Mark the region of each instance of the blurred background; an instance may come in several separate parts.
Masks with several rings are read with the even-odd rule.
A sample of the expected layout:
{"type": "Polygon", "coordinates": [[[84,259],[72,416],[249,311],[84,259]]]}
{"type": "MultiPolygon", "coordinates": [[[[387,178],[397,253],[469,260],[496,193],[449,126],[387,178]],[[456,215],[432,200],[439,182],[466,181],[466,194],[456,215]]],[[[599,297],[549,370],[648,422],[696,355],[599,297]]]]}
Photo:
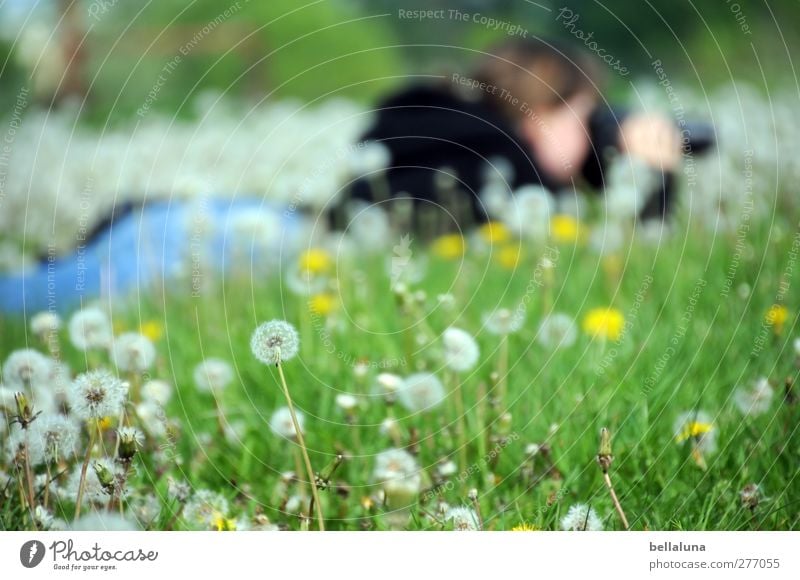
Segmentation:
{"type": "Polygon", "coordinates": [[[105,0],[6,0],[0,4],[0,58],[3,62],[0,102],[5,110],[13,105],[20,86],[32,74],[37,101],[47,103],[74,96],[84,100],[84,121],[101,124],[133,116],[153,87],[154,81],[176,55],[183,56],[152,104],[152,109],[178,115],[192,115],[191,97],[209,88],[254,101],[267,96],[315,99],[328,94],[369,102],[403,80],[404,74],[422,74],[465,68],[474,58],[474,53],[511,34],[541,35],[575,41],[575,30],[586,31],[609,53],[619,57],[631,74],[612,77],[612,91],[623,94],[637,76],[653,76],[650,61],[659,57],[685,84],[706,87],[729,81],[732,74],[762,84],[762,73],[772,82],[795,82],[785,73],[789,58],[798,46],[797,27],[785,26],[798,18],[798,4],[795,0],[694,2],[645,2],[577,0],[530,2],[523,0],[353,0],[234,2],[225,0],[163,1],[144,4],[105,0]],[[398,17],[398,10],[456,10],[483,18],[435,18],[419,21],[398,17]],[[568,27],[557,14],[565,7],[580,18],[568,27]],[[518,26],[518,30],[492,25],[490,19],[518,26]]]}

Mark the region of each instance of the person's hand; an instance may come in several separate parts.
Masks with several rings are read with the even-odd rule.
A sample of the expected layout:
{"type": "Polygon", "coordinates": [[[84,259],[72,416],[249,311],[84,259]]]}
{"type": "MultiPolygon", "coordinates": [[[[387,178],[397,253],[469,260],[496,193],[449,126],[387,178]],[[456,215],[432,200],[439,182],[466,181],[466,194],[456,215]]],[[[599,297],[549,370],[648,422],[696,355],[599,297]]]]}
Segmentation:
{"type": "Polygon", "coordinates": [[[621,151],[639,159],[656,169],[663,171],[670,171],[675,169],[678,165],[681,153],[679,133],[673,122],[663,116],[650,114],[635,114],[627,118],[621,125],[619,146],[621,151]]]}

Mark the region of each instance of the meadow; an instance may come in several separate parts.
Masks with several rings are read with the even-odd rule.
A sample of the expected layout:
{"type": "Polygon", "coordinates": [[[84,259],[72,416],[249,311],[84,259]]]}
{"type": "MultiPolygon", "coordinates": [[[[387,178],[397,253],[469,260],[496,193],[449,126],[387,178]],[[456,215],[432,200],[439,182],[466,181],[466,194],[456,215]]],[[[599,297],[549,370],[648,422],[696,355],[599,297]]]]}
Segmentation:
{"type": "Polygon", "coordinates": [[[589,204],[588,215],[552,214],[546,236],[530,240],[496,222],[426,241],[379,231],[367,253],[342,236],[282,260],[282,275],[265,275],[246,260],[226,276],[206,274],[200,292],[189,275],[113,300],[66,312],[2,318],[0,352],[4,364],[0,523],[1,529],[318,529],[319,504],[311,508],[312,488],[282,387],[281,372],[298,413],[328,530],[581,530],[750,530],[795,530],[800,524],[798,371],[800,367],[795,283],[800,235],[792,213],[740,214],[731,227],[710,230],[685,212],[664,228],[633,222],[613,232],[602,206],[589,204]],[[252,338],[256,327],[270,320],[284,320],[296,329],[300,348],[292,357],[293,335],[271,328],[273,342],[252,338]],[[110,371],[87,390],[85,373],[94,368],[110,371]],[[277,344],[277,366],[256,358],[277,344]],[[97,389],[110,396],[97,406],[97,389]]]}

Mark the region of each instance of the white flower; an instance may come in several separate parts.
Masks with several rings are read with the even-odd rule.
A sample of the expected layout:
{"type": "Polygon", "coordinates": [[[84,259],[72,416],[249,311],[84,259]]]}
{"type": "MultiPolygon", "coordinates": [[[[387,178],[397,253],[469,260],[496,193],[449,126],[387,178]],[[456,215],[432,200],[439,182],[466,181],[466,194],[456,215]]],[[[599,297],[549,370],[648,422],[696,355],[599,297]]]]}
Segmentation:
{"type": "Polygon", "coordinates": [[[167,433],[166,417],[162,408],[159,404],[151,400],[146,400],[136,405],[135,411],[138,418],[143,429],[151,436],[155,438],[159,438],[164,437],[167,433]]]}
{"type": "Polygon", "coordinates": [[[473,509],[466,507],[452,507],[447,509],[444,515],[445,522],[451,522],[455,531],[476,531],[480,529],[478,517],[476,513],[473,509]]]}
{"type": "Polygon", "coordinates": [[[195,367],[193,375],[194,381],[200,391],[207,392],[221,391],[230,384],[234,377],[234,373],[232,367],[227,361],[213,357],[204,360],[195,367]]]}
{"type": "Polygon", "coordinates": [[[733,396],[734,402],[736,406],[743,415],[758,416],[768,411],[771,405],[774,395],[774,391],[767,378],[762,378],[758,379],[751,388],[747,388],[741,387],[736,390],[733,396]]]}
{"type": "Polygon", "coordinates": [[[368,176],[368,174],[384,170],[389,164],[391,160],[391,153],[385,145],[379,142],[373,141],[361,143],[350,151],[347,160],[347,165],[351,174],[356,177],[361,177],[368,176]]]}
{"type": "MultiPolygon", "coordinates": [[[[269,424],[270,429],[277,435],[283,438],[292,439],[296,438],[296,431],[294,426],[289,408],[284,406],[277,409],[270,417],[269,424]]],[[[295,411],[296,417],[301,431],[305,433],[305,416],[301,411],[295,411]]]]}
{"type": "Polygon", "coordinates": [[[20,349],[11,353],[3,366],[3,376],[6,386],[19,391],[25,390],[29,387],[40,387],[47,383],[51,369],[51,362],[49,358],[34,349],[20,349]]]}
{"type": "Polygon", "coordinates": [[[61,327],[62,321],[59,315],[55,313],[47,311],[41,311],[30,318],[30,327],[32,332],[37,335],[42,336],[46,335],[52,332],[57,332],[61,327]]]}
{"type": "Polygon", "coordinates": [[[29,456],[32,464],[37,465],[43,463],[53,463],[63,459],[69,459],[76,454],[76,445],[80,436],[79,426],[72,420],[63,415],[42,416],[37,418],[31,425],[29,429],[29,456]]]}
{"type": "Polygon", "coordinates": [[[382,395],[394,395],[404,387],[404,379],[398,375],[390,373],[379,373],[376,378],[376,392],[382,395]]]}
{"type": "Polygon", "coordinates": [[[189,483],[184,480],[176,480],[169,475],[168,480],[167,494],[170,499],[181,503],[185,502],[190,496],[191,490],[189,483]]]}
{"type": "Polygon", "coordinates": [[[445,364],[451,369],[457,372],[465,372],[470,370],[475,367],[479,360],[480,351],[477,343],[473,337],[468,333],[460,328],[450,327],[444,331],[442,338],[443,340],[445,364]]]}
{"type": "Polygon", "coordinates": [[[449,460],[441,463],[437,466],[437,471],[440,477],[446,478],[456,474],[458,471],[458,465],[453,461],[449,460]]]}
{"type": "MultiPolygon", "coordinates": [[[[108,503],[110,496],[101,483],[98,478],[96,470],[90,465],[86,472],[84,488],[84,499],[91,503],[104,505],[108,503]]],[[[75,502],[77,498],[81,475],[81,464],[76,464],[71,472],[66,484],[60,491],[62,500],[71,502],[75,502]]],[[[102,458],[94,461],[116,477],[117,469],[114,463],[106,458],[102,458]]],[[[123,491],[123,497],[127,492],[123,491]]]]}
{"type": "Polygon", "coordinates": [[[124,371],[137,373],[141,373],[149,369],[155,361],[156,355],[156,351],[152,342],[146,336],[136,333],[125,333],[113,339],[111,350],[111,355],[115,365],[120,371],[124,371]]]}
{"type": "Polygon", "coordinates": [[[351,411],[358,406],[358,401],[357,397],[351,394],[345,393],[341,393],[336,395],[335,399],[336,405],[345,411],[351,411]]]}
{"type": "Polygon", "coordinates": [[[440,380],[433,374],[423,372],[410,375],[405,380],[402,387],[397,392],[399,402],[407,409],[412,412],[427,411],[441,404],[444,400],[446,396],[444,387],[440,380]]]}
{"type": "Polygon", "coordinates": [[[564,531],[603,531],[603,525],[602,521],[597,514],[594,509],[584,504],[579,503],[571,506],[566,514],[561,520],[561,526],[564,531]]]}
{"type": "Polygon", "coordinates": [[[13,463],[16,457],[22,453],[26,444],[28,443],[28,431],[22,428],[17,424],[10,425],[10,433],[4,435],[6,459],[8,463],[13,463]]]}
{"type": "Polygon", "coordinates": [[[162,406],[166,405],[172,397],[172,385],[165,381],[158,379],[151,379],[142,385],[141,394],[144,400],[149,401],[162,406]]]}
{"type": "Polygon", "coordinates": [[[89,307],[75,313],[71,318],[68,327],[70,339],[74,346],[80,350],[87,350],[97,348],[107,348],[113,337],[111,325],[105,313],[97,307],[89,307]]]}
{"type": "Polygon", "coordinates": [[[121,410],[128,392],[128,384],[119,379],[105,369],[90,371],[80,375],[76,378],[68,392],[68,399],[72,413],[82,420],[97,419],[118,415],[121,410]]]}
{"type": "Polygon", "coordinates": [[[159,499],[156,495],[147,495],[130,504],[137,522],[144,527],[148,528],[155,525],[161,513],[161,503],[159,499]]]}
{"type": "Polygon", "coordinates": [[[525,319],[524,313],[520,308],[513,312],[506,308],[499,308],[493,312],[484,315],[483,320],[485,328],[489,333],[502,336],[515,333],[521,329],[525,319]]]}
{"type": "Polygon", "coordinates": [[[91,513],[83,516],[72,522],[70,526],[70,531],[139,531],[140,529],[136,522],[128,519],[116,512],[108,511],[95,511],[91,513]]]}
{"type": "Polygon", "coordinates": [[[543,239],[548,235],[550,216],[553,210],[553,202],[548,191],[540,186],[528,185],[520,188],[516,191],[504,214],[504,221],[511,231],[522,237],[536,239],[543,239]]]}
{"type": "Polygon", "coordinates": [[[293,326],[287,322],[280,320],[273,320],[261,324],[252,334],[250,345],[251,351],[258,360],[265,364],[275,364],[289,360],[298,354],[299,346],[299,335],[293,326]]]}
{"type": "Polygon", "coordinates": [[[796,356],[800,357],[800,337],[794,339],[793,344],[794,351],[796,356]]]}
{"type": "Polygon", "coordinates": [[[536,337],[539,343],[548,348],[559,348],[572,346],[575,342],[578,336],[578,328],[573,319],[568,315],[561,313],[552,313],[544,318],[540,324],[536,337]]]}
{"type": "Polygon", "coordinates": [[[419,482],[420,478],[420,470],[416,460],[411,454],[402,449],[395,448],[391,448],[377,454],[373,474],[373,479],[377,482],[383,483],[393,481],[409,481],[419,482]]]}
{"type": "Polygon", "coordinates": [[[228,501],[224,496],[206,489],[202,489],[197,491],[191,499],[186,503],[182,513],[183,520],[190,528],[201,529],[210,529],[214,527],[219,519],[227,517],[229,512],[229,505],[228,501]]]}

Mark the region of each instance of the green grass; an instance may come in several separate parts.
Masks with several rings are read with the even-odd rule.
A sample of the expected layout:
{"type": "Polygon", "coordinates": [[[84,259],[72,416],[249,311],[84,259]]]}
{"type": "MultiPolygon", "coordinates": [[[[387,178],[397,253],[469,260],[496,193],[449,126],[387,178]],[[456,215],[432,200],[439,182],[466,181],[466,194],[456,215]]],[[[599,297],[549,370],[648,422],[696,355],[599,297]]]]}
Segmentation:
{"type": "MultiPolygon", "coordinates": [[[[177,386],[167,412],[178,428],[169,442],[148,439],[128,488],[135,494],[165,493],[168,476],[187,479],[194,489],[207,488],[224,494],[232,502],[232,518],[263,512],[273,523],[299,530],[298,517],[281,513],[275,491],[280,473],[294,468],[291,445],[271,433],[267,424],[271,412],[283,403],[276,370],[259,364],[249,351],[249,336],[259,322],[278,317],[292,322],[301,333],[302,353],[284,367],[296,404],[306,415],[306,439],[315,469],[320,470],[339,452],[347,457],[333,479],[349,493],[322,492],[328,529],[385,529],[380,504],[367,511],[361,500],[378,490],[371,478],[375,454],[393,445],[377,429],[387,412],[381,398],[365,396],[356,426],[349,425],[333,399],[340,392],[370,395],[375,375],[383,370],[404,375],[424,366],[445,378],[436,357],[437,342],[408,350],[423,321],[435,336],[452,324],[476,334],[483,362],[464,378],[471,474],[465,486],[450,485],[414,505],[410,529],[440,529],[425,513],[436,513],[439,498],[451,505],[467,505],[465,488],[477,488],[486,529],[505,530],[524,521],[544,529],[559,529],[559,520],[573,503],[589,503],[603,519],[606,529],[621,529],[596,462],[599,429],[606,427],[614,434],[611,478],[633,529],[670,530],[796,530],[800,524],[800,487],[798,477],[800,405],[784,401],[784,379],[798,377],[793,346],[798,308],[792,247],[797,222],[780,221],[785,234],[777,238],[767,223],[750,229],[744,254],[738,258],[735,234],[715,236],[679,225],[671,238],[659,246],[636,240],[617,256],[618,272],[586,246],[560,245],[552,289],[530,283],[540,252],[528,248],[515,271],[503,269],[491,258],[469,251],[463,262],[430,257],[425,279],[412,287],[427,292],[422,315],[401,313],[386,274],[386,255],[339,262],[337,276],[340,298],[327,342],[319,333],[327,321],[309,315],[304,299],[281,289],[276,278],[238,274],[213,284],[201,298],[190,298],[189,283],[170,283],[167,292],[143,289],[137,298],[118,302],[113,314],[115,327],[131,329],[155,319],[165,331],[157,343],[159,359],[152,374],[177,386]],[[580,320],[593,307],[613,306],[623,313],[628,324],[620,342],[604,342],[582,333],[572,347],[552,351],[534,341],[545,295],[558,310],[580,320]],[[499,338],[481,330],[482,315],[499,307],[514,308],[528,293],[527,323],[510,341],[509,424],[497,420],[497,409],[480,393],[493,392],[492,376],[499,354],[499,338]],[[218,435],[212,397],[195,390],[191,374],[195,365],[208,355],[229,359],[238,377],[222,396],[222,405],[231,422],[242,421],[241,440],[226,441],[218,435]],[[675,443],[674,423],[679,414],[702,408],[714,418],[718,449],[705,457],[708,469],[698,468],[687,447],[675,443]],[[732,402],[733,389],[761,376],[769,376],[777,392],[767,414],[744,419],[732,402]],[[781,334],[764,322],[764,314],[775,301],[782,281],[790,284],[783,301],[790,313],[781,334]],[[764,495],[753,513],[741,506],[738,492],[749,483],[757,483],[764,495]],[[555,470],[550,472],[540,456],[533,464],[524,451],[528,443],[548,443],[555,470]],[[357,377],[352,362],[365,359],[389,367],[371,369],[366,377],[357,377]],[[457,306],[449,312],[437,306],[438,293],[454,292],[457,306]],[[153,456],[156,448],[165,446],[180,460],[158,465],[153,456]],[[483,460],[504,436],[495,465],[483,460]],[[739,294],[742,283],[753,289],[747,297],[739,294]],[[753,352],[759,337],[765,338],[762,351],[753,352]],[[404,328],[416,324],[410,343],[404,328]]],[[[397,405],[405,442],[414,431],[420,465],[429,473],[442,457],[456,459],[455,414],[451,400],[426,415],[410,416],[397,405]]],[[[34,341],[20,320],[2,321],[2,355],[34,341]]],[[[20,510],[14,482],[0,512],[0,528],[30,527],[20,510]]],[[[75,372],[86,365],[63,334],[64,353],[75,372]]],[[[165,525],[175,504],[166,501],[157,528],[165,525]]],[[[422,246],[411,246],[416,255],[426,253],[422,246]]],[[[72,508],[66,504],[62,515],[68,519],[72,508]]]]}

